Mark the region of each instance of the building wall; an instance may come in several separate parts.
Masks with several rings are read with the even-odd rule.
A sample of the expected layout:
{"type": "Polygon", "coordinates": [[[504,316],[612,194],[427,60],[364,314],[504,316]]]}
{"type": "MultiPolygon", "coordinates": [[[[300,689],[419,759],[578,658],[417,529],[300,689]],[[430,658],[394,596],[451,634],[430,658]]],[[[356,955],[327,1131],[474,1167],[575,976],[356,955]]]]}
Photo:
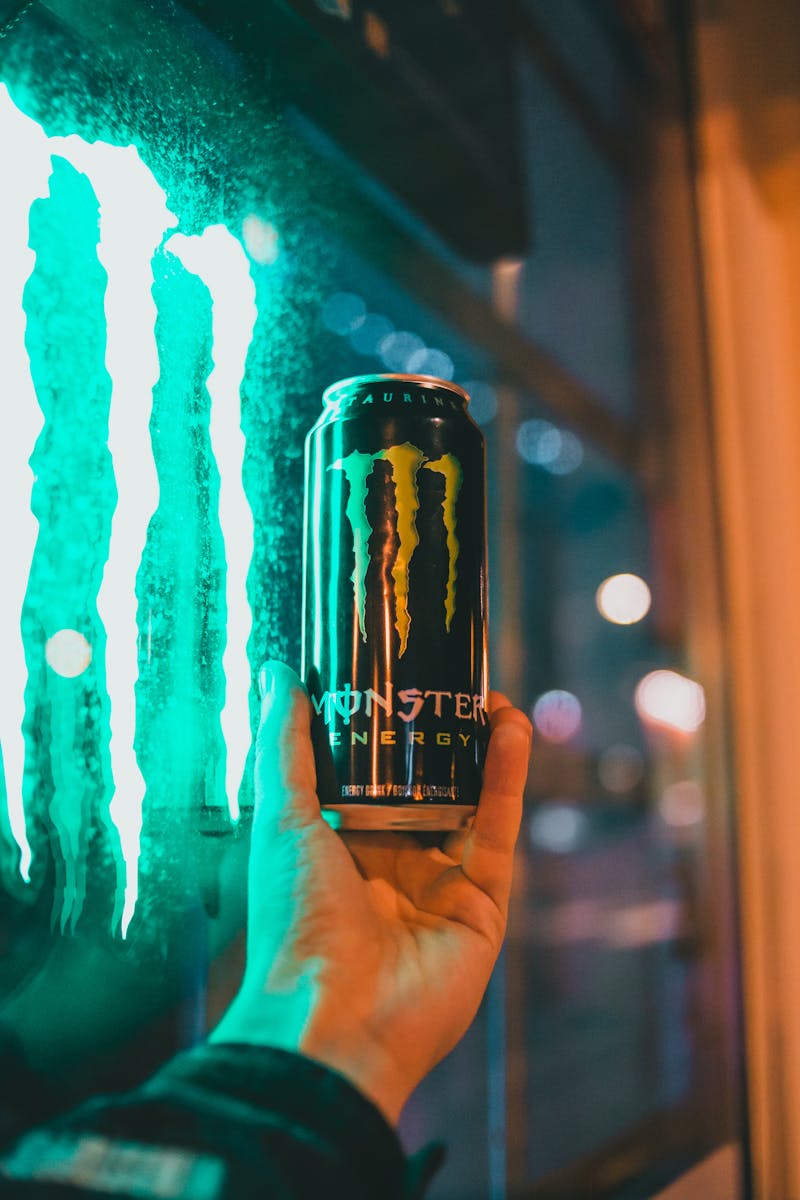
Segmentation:
{"type": "Polygon", "coordinates": [[[703,273],[707,304],[710,383],[722,534],[728,653],[738,790],[738,829],[745,1013],[755,1195],[768,1200],[800,1196],[800,896],[797,751],[800,686],[800,344],[797,335],[800,286],[800,10],[789,0],[754,6],[746,0],[728,0],[723,4],[699,3],[695,25],[697,192],[703,273]]]}

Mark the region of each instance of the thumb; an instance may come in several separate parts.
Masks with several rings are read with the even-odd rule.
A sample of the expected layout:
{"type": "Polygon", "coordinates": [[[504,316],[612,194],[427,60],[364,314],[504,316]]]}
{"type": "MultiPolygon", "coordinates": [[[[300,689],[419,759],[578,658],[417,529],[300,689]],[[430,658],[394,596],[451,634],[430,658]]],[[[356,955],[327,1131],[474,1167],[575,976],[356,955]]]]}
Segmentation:
{"type": "Polygon", "coordinates": [[[320,810],[316,790],[316,773],[310,732],[311,708],[307,693],[298,676],[286,664],[270,660],[262,667],[259,679],[262,691],[262,706],[255,753],[255,803],[254,832],[277,821],[283,824],[304,824],[319,817],[320,810]]]}

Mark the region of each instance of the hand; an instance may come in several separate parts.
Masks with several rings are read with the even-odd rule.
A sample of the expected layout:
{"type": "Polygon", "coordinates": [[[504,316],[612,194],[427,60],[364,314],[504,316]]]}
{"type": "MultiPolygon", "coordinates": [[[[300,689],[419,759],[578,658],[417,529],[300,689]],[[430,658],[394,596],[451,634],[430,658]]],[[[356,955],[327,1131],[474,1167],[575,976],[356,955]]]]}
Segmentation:
{"type": "Polygon", "coordinates": [[[282,663],[269,663],[256,752],[256,803],[249,860],[247,962],[242,987],[211,1039],[278,1046],[307,1054],[346,1075],[394,1122],[412,1089],[453,1047],[472,1023],[504,937],[515,843],[520,821],[531,733],[527,718],[498,693],[491,693],[489,708],[492,728],[479,807],[470,829],[448,837],[443,849],[424,847],[409,833],[335,833],[320,815],[310,731],[311,705],[298,677],[282,663]]]}

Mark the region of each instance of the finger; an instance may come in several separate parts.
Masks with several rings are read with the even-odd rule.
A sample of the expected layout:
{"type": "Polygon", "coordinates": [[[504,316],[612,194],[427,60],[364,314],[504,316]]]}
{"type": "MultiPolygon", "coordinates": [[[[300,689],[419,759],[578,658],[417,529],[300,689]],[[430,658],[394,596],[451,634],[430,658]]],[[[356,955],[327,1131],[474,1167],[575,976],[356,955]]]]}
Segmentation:
{"type": "MultiPolygon", "coordinates": [[[[445,854],[456,862],[461,862],[466,839],[474,821],[474,817],[470,817],[465,827],[457,830],[447,836],[443,846],[445,854]]],[[[487,699],[487,709],[491,718],[492,714],[501,708],[512,707],[511,702],[507,696],[498,690],[490,690],[487,699]]]]}
{"type": "Polygon", "coordinates": [[[497,710],[502,707],[512,707],[510,699],[501,692],[494,690],[490,690],[487,699],[487,708],[490,716],[497,710]]]}
{"type": "Polygon", "coordinates": [[[532,725],[521,711],[507,704],[495,709],[491,717],[492,728],[484,771],[484,782],[473,824],[464,842],[461,867],[465,875],[494,901],[504,914],[510,891],[514,849],[521,819],[523,795],[529,760],[532,725]]]}
{"type": "Polygon", "coordinates": [[[393,878],[398,855],[401,851],[418,849],[412,835],[398,832],[382,831],[346,831],[339,834],[341,841],[345,844],[362,876],[368,878],[378,875],[388,878],[393,878]]]}
{"type": "Polygon", "coordinates": [[[459,863],[462,857],[464,844],[474,822],[474,817],[469,817],[464,827],[458,829],[447,835],[444,841],[443,848],[445,855],[459,863]]]}
{"type": "Polygon", "coordinates": [[[255,822],[262,824],[278,817],[289,822],[311,820],[319,817],[320,811],[316,790],[316,773],[310,732],[311,708],[307,693],[297,675],[285,664],[271,660],[261,670],[262,703],[255,758],[255,822]]]}

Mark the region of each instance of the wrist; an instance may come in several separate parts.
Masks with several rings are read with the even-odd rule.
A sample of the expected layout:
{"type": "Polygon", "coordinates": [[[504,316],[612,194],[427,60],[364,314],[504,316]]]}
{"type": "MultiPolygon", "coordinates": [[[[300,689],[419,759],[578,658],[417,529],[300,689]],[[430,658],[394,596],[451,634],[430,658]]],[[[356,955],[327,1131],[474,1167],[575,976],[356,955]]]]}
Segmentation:
{"type": "Polygon", "coordinates": [[[396,1126],[403,1108],[413,1088],[404,1080],[398,1065],[384,1047],[361,1036],[355,1041],[338,1038],[330,1039],[311,1032],[302,1037],[298,1051],[342,1075],[376,1106],[390,1125],[396,1126]]]}
{"type": "Polygon", "coordinates": [[[251,996],[244,990],[239,992],[208,1037],[210,1043],[238,1043],[267,1046],[297,1052],[313,1005],[313,999],[307,991],[298,987],[290,993],[277,994],[265,993],[251,996]]]}
{"type": "Polygon", "coordinates": [[[290,995],[261,994],[252,998],[240,991],[207,1040],[213,1044],[245,1044],[275,1048],[301,1054],[340,1074],[366,1097],[392,1126],[396,1125],[401,1111],[413,1087],[405,1082],[399,1066],[387,1049],[366,1036],[362,1029],[331,1035],[324,1030],[309,989],[298,988],[290,995]]]}

